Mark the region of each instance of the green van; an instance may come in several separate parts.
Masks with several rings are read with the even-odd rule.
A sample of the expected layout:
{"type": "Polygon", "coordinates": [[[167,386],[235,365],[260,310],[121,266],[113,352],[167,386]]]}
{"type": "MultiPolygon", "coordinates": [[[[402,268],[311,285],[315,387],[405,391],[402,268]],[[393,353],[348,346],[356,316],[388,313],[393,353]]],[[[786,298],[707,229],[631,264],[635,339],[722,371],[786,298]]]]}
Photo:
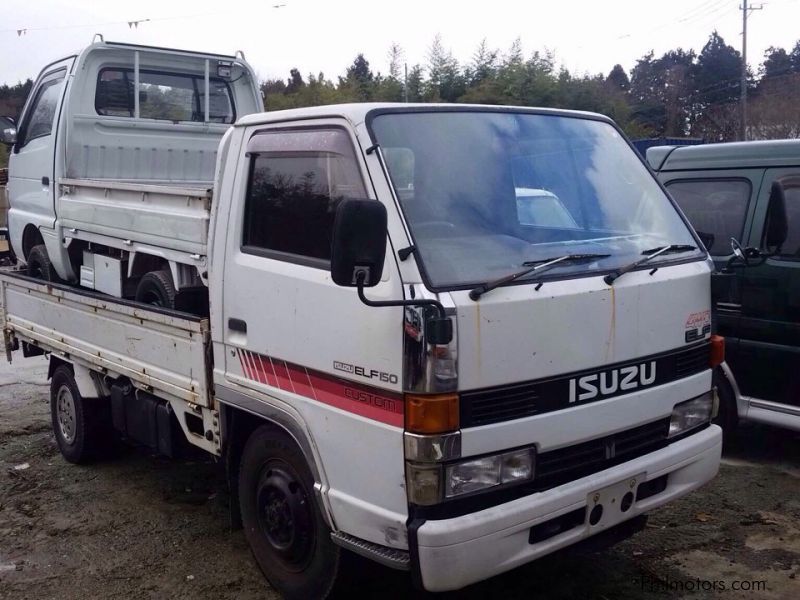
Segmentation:
{"type": "Polygon", "coordinates": [[[717,268],[712,283],[714,318],[717,333],[726,337],[726,364],[718,379],[721,425],[730,429],[741,419],[775,425],[800,431],[800,140],[780,140],[677,147],[655,147],[648,150],[647,161],[703,239],[717,268]]]}

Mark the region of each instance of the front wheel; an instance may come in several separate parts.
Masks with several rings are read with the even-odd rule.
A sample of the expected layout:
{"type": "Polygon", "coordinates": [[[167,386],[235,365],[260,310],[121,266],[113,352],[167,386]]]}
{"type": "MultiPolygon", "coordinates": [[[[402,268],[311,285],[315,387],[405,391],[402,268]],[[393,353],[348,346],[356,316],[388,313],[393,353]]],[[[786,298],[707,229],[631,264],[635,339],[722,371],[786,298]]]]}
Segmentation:
{"type": "Polygon", "coordinates": [[[264,425],[255,430],[246,443],[241,460],[239,479],[240,506],[245,535],[258,565],[271,584],[287,599],[323,599],[330,594],[337,580],[342,552],[333,542],[315,497],[313,477],[301,451],[287,435],[272,427],[264,425]]]}

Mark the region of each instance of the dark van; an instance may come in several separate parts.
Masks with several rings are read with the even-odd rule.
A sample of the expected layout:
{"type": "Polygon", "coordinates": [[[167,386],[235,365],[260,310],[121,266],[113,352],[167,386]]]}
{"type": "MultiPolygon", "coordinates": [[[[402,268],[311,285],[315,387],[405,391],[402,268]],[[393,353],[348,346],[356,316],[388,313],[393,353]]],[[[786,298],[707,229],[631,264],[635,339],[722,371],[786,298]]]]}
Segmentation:
{"type": "Polygon", "coordinates": [[[738,418],[800,430],[800,140],[779,140],[682,147],[655,147],[648,150],[647,159],[659,178],[687,216],[707,246],[717,268],[712,287],[714,315],[717,332],[726,337],[726,360],[735,377],[720,383],[720,411],[724,426],[732,427],[738,418]]]}

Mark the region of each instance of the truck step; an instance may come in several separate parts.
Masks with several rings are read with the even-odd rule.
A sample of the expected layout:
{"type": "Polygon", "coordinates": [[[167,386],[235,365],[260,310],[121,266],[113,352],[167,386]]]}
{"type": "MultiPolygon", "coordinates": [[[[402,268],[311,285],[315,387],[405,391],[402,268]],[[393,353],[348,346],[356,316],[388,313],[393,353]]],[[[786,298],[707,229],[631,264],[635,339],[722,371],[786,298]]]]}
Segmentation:
{"type": "Polygon", "coordinates": [[[408,571],[410,568],[410,557],[408,551],[388,547],[377,544],[340,532],[332,532],[331,536],[334,542],[338,545],[357,554],[373,560],[386,566],[394,569],[408,571]]]}

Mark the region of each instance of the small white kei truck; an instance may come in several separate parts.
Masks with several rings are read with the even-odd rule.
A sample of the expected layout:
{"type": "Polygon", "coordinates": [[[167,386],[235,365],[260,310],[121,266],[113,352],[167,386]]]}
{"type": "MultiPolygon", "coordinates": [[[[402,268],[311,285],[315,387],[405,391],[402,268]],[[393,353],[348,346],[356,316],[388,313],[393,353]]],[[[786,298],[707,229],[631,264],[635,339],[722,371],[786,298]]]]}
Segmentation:
{"type": "Polygon", "coordinates": [[[346,551],[407,571],[417,586],[434,592],[462,588],[588,538],[615,540],[641,529],[647,512],[694,490],[715,477],[722,448],[711,369],[723,360],[722,340],[710,334],[710,259],[689,224],[614,124],[603,116],[558,110],[456,105],[342,105],[257,114],[253,75],[243,59],[98,43],[80,55],[48,66],[35,85],[18,127],[0,132],[11,148],[11,242],[20,261],[36,261],[38,270],[0,273],[0,317],[8,353],[49,354],[53,429],[64,458],[77,463],[100,457],[107,441],[117,435],[172,456],[188,441],[226,464],[234,511],[264,575],[287,598],[323,598],[333,590],[346,551]],[[177,311],[169,298],[189,285],[207,289],[207,311],[177,311]],[[148,278],[150,295],[135,293],[148,278]]]}

